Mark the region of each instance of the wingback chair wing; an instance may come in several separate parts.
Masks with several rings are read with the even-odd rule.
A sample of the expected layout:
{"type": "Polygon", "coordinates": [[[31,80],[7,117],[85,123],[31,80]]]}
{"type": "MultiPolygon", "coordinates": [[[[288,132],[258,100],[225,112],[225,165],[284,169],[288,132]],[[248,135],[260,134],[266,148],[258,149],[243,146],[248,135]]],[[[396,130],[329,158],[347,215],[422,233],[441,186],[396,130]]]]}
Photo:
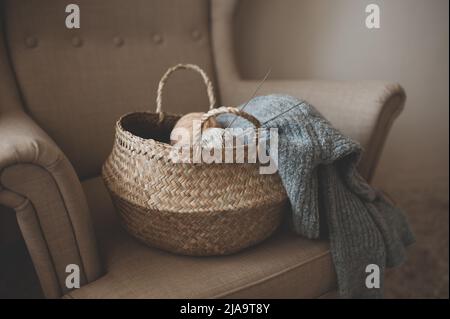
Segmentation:
{"type": "MultiPolygon", "coordinates": [[[[144,246],[129,236],[120,226],[109,197],[99,176],[101,167],[112,146],[115,120],[124,113],[136,110],[153,110],[157,83],[165,70],[176,63],[185,62],[198,64],[212,76],[222,105],[236,105],[248,99],[258,83],[241,79],[234,60],[233,39],[233,16],[239,5],[238,1],[208,0],[77,0],[81,10],[81,29],[67,29],[64,24],[65,8],[71,1],[52,0],[26,1],[3,0],[0,40],[0,204],[14,210],[44,294],[47,298],[124,298],[205,297],[316,298],[335,290],[336,280],[327,242],[306,240],[287,231],[278,233],[260,245],[231,256],[199,258],[178,256],[144,246]],[[68,264],[78,264],[81,275],[81,289],[68,289],[65,283],[68,264]]],[[[371,82],[267,81],[259,93],[277,92],[288,93],[308,101],[317,107],[335,126],[362,143],[366,151],[360,166],[361,174],[371,179],[390,126],[403,107],[405,95],[401,87],[395,84],[371,82]]],[[[187,74],[174,76],[165,97],[168,112],[185,112],[205,109],[207,102],[199,76],[187,74]]]]}

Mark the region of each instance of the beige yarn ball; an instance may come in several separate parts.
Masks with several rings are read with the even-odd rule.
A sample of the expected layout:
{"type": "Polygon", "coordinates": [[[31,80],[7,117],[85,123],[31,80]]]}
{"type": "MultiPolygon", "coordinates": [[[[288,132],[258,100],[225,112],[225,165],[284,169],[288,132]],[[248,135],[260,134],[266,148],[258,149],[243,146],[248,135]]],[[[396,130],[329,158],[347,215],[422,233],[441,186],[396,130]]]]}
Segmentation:
{"type": "MultiPolygon", "coordinates": [[[[181,128],[187,129],[187,133],[189,134],[189,141],[192,141],[193,135],[194,134],[193,129],[194,121],[200,121],[202,117],[205,113],[203,112],[195,112],[193,113],[189,113],[183,116],[178,120],[173,129],[170,136],[171,145],[177,144],[179,140],[179,136],[176,136],[174,133],[176,129],[181,128]]],[[[210,117],[206,122],[203,127],[204,132],[205,131],[210,128],[219,128],[220,126],[216,120],[217,119],[210,117]]]]}

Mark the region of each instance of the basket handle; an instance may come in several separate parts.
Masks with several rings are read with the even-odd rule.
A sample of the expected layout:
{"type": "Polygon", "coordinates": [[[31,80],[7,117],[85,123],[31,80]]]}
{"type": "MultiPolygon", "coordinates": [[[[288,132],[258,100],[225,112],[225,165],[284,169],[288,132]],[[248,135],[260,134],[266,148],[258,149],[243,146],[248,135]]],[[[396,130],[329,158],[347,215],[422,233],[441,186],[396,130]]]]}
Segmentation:
{"type": "Polygon", "coordinates": [[[235,107],[229,107],[223,106],[218,108],[212,109],[206,113],[201,117],[201,128],[203,128],[205,123],[212,117],[215,117],[221,114],[225,114],[230,113],[243,118],[250,122],[254,125],[256,129],[260,129],[261,125],[260,121],[255,117],[254,116],[235,107]]]}
{"type": "Polygon", "coordinates": [[[198,72],[202,77],[207,89],[207,93],[210,105],[209,104],[209,109],[212,110],[216,103],[216,99],[214,93],[214,88],[212,83],[205,72],[198,66],[193,64],[178,64],[168,69],[161,79],[159,83],[157,91],[156,105],[156,113],[162,113],[162,92],[167,81],[170,75],[177,70],[188,69],[198,72]]]}

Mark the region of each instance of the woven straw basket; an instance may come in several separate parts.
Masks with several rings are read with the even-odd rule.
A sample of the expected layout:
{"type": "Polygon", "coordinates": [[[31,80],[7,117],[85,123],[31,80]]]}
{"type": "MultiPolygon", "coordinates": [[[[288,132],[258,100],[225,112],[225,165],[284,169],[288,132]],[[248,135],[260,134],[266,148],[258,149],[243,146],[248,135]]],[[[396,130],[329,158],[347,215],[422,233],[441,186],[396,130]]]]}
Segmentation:
{"type": "Polygon", "coordinates": [[[112,152],[103,166],[102,175],[126,230],[140,240],[149,245],[173,252],[189,255],[219,255],[233,253],[262,241],[273,233],[280,223],[287,197],[278,174],[267,175],[259,174],[259,163],[223,164],[173,163],[170,154],[172,147],[169,143],[170,132],[180,116],[162,113],[161,101],[163,87],[170,74],[179,69],[188,69],[200,72],[206,85],[210,104],[210,111],[201,120],[205,121],[212,116],[229,112],[242,116],[259,126],[259,122],[251,116],[235,108],[223,108],[213,109],[215,102],[212,85],[207,76],[198,66],[189,64],[180,64],[168,70],[161,80],[158,88],[156,113],[144,112],[130,113],[121,117],[116,124],[116,135],[112,152]]]}

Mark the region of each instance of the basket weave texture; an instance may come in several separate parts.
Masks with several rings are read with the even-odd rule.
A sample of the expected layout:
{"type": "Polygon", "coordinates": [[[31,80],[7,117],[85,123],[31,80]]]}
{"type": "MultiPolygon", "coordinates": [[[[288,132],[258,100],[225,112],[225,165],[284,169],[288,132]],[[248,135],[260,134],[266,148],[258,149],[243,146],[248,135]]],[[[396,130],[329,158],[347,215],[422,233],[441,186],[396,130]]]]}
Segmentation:
{"type": "MultiPolygon", "coordinates": [[[[161,113],[161,96],[165,81],[172,72],[181,69],[191,69],[199,72],[207,85],[211,111],[202,120],[231,110],[227,108],[213,109],[215,102],[212,85],[204,72],[197,66],[189,64],[182,64],[169,69],[163,77],[158,88],[157,113],[139,112],[126,114],[117,121],[114,145],[110,155],[103,166],[102,175],[126,230],[136,238],[149,245],[176,253],[201,256],[230,254],[257,243],[271,235],[279,225],[287,202],[287,197],[278,174],[264,175],[259,173],[259,163],[208,164],[202,163],[174,163],[171,158],[172,147],[169,143],[170,132],[180,116],[161,113]]],[[[232,113],[239,115],[242,111],[233,108],[232,113]]]]}

